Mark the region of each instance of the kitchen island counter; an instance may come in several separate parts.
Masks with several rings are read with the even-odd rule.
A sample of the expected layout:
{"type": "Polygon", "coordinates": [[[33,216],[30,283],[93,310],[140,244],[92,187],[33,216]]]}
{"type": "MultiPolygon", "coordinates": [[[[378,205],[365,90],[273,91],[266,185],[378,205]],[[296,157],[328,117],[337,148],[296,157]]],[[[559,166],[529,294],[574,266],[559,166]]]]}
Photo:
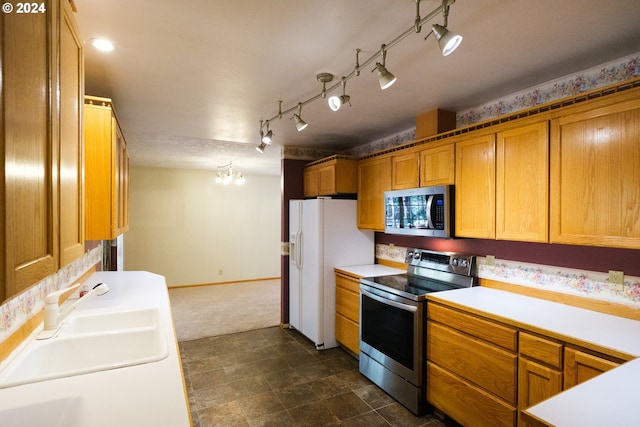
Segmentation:
{"type": "Polygon", "coordinates": [[[569,389],[529,408],[525,412],[542,421],[541,425],[568,426],[590,426],[617,425],[621,426],[640,425],[640,417],[635,404],[640,387],[640,359],[634,359],[640,355],[640,321],[606,314],[540,299],[480,286],[472,288],[440,292],[428,295],[428,300],[435,302],[440,301],[516,327],[548,335],[563,341],[612,354],[629,361],[614,369],[569,389]]]}

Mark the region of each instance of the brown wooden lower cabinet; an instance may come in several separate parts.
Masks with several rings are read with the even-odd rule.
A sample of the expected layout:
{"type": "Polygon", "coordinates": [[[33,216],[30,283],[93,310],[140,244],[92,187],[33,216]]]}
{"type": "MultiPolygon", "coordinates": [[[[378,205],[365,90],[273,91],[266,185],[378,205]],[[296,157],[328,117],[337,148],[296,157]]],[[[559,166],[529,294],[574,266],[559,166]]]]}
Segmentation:
{"type": "Polygon", "coordinates": [[[427,400],[433,405],[458,422],[465,426],[482,427],[511,427],[515,425],[517,412],[516,408],[507,404],[489,393],[466,381],[431,362],[427,362],[427,400]]]}
{"type": "Polygon", "coordinates": [[[442,304],[429,301],[426,335],[427,347],[427,401],[453,419],[465,426],[474,427],[491,426],[534,427],[550,425],[526,413],[526,409],[574,386],[622,364],[625,360],[577,346],[525,329],[526,325],[513,325],[442,304]]]}
{"type": "Polygon", "coordinates": [[[354,276],[347,275],[340,272],[336,272],[336,304],[335,327],[336,340],[350,351],[357,355],[359,354],[359,311],[360,307],[359,278],[354,276]]]}

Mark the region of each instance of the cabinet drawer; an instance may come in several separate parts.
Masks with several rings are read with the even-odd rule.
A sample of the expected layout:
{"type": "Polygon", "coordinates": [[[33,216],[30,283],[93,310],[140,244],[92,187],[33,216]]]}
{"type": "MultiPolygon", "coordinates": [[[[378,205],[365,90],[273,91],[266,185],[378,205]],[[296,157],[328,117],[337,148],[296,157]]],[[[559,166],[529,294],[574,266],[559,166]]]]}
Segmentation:
{"type": "Polygon", "coordinates": [[[351,320],[336,312],[336,340],[345,347],[357,355],[359,354],[359,325],[351,320]]]}
{"type": "Polygon", "coordinates": [[[342,315],[358,324],[359,324],[359,316],[360,304],[359,295],[343,289],[344,288],[336,287],[336,313],[342,314],[342,315]]]}
{"type": "Polygon", "coordinates": [[[516,425],[516,409],[510,406],[443,369],[427,361],[427,401],[460,423],[466,426],[483,427],[512,427],[516,425]]]}
{"type": "Polygon", "coordinates": [[[336,274],[336,286],[346,289],[354,293],[359,295],[360,290],[359,285],[360,285],[359,280],[352,278],[346,277],[340,274],[336,274]]]}
{"type": "Polygon", "coordinates": [[[471,335],[509,350],[515,352],[517,347],[517,331],[508,327],[503,326],[491,321],[472,315],[467,314],[430,302],[429,301],[427,309],[428,319],[433,320],[464,332],[471,335]]]}
{"type": "Polygon", "coordinates": [[[530,359],[532,359],[558,369],[562,369],[562,365],[563,345],[537,336],[522,332],[519,333],[519,350],[520,354],[530,359]]]}
{"type": "Polygon", "coordinates": [[[517,405],[516,398],[517,372],[517,356],[497,347],[461,333],[453,329],[428,321],[427,326],[427,359],[432,362],[476,384],[513,405],[517,405]]]}

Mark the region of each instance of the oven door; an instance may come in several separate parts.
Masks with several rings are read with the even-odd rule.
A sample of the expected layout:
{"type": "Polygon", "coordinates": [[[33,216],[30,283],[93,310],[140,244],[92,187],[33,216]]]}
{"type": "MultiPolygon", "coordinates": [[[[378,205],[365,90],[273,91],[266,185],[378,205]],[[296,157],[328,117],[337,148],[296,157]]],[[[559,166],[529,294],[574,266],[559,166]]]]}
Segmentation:
{"type": "Polygon", "coordinates": [[[360,327],[360,350],[392,372],[418,387],[423,386],[423,362],[424,351],[423,328],[423,303],[410,300],[361,283],[360,327]]]}

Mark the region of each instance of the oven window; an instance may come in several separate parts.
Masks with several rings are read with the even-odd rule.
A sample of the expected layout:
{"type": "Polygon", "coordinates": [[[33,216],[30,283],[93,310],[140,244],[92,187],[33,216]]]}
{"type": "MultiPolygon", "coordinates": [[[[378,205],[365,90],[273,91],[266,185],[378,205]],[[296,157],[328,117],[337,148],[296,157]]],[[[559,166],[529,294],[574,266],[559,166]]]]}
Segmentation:
{"type": "Polygon", "coordinates": [[[362,294],[361,339],[365,342],[413,371],[414,349],[414,313],[390,306],[379,302],[362,294]]]}

